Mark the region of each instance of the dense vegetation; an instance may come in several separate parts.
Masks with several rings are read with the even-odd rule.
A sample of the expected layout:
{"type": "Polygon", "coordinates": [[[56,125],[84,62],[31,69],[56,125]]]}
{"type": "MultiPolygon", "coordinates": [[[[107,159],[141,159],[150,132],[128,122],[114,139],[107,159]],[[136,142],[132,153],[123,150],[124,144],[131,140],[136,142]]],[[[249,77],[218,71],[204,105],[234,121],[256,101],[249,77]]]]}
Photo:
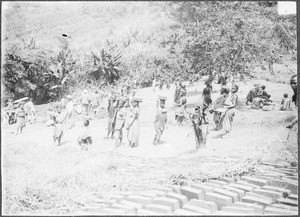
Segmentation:
{"type": "Polygon", "coordinates": [[[224,72],[234,77],[242,77],[251,76],[251,66],[267,64],[271,73],[273,72],[273,64],[279,61],[284,55],[296,59],[296,16],[281,17],[276,14],[276,9],[275,5],[261,4],[254,2],[209,2],[182,2],[92,2],[83,4],[77,3],[59,3],[46,5],[33,3],[10,3],[5,13],[5,55],[3,67],[3,78],[5,89],[5,96],[18,98],[31,95],[36,103],[44,103],[58,98],[72,89],[84,87],[99,87],[103,85],[120,83],[126,78],[134,78],[144,86],[148,86],[155,75],[163,80],[172,82],[176,79],[196,79],[213,71],[219,73],[224,72]]]}

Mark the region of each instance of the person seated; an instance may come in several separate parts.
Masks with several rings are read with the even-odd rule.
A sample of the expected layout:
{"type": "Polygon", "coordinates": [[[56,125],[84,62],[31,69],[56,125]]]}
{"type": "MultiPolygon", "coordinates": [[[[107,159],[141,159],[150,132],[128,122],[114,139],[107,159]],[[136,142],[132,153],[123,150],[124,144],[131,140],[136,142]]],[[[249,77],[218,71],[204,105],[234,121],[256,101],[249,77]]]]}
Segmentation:
{"type": "Polygon", "coordinates": [[[292,100],[290,99],[288,99],[288,95],[286,92],[283,96],[283,98],[281,102],[281,105],[280,110],[282,111],[286,111],[290,110],[289,111],[293,110],[292,104],[292,100]]]}
{"type": "Polygon", "coordinates": [[[257,98],[261,91],[261,86],[259,84],[255,84],[253,89],[251,89],[247,95],[246,100],[246,105],[250,104],[249,103],[249,102],[252,103],[253,103],[254,99],[257,98]]]}

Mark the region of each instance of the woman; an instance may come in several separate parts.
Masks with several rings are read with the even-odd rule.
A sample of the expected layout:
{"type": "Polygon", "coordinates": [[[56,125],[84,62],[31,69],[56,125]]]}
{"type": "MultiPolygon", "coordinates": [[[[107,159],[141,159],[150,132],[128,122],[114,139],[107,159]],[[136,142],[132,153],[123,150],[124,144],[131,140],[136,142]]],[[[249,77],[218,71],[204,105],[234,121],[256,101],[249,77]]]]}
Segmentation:
{"type": "Polygon", "coordinates": [[[57,114],[53,117],[54,125],[54,132],[53,137],[54,145],[59,146],[61,144],[61,140],[63,136],[63,132],[65,127],[65,121],[67,117],[67,113],[66,112],[62,112],[62,107],[64,107],[60,104],[59,104],[55,107],[57,107],[57,114]]]}
{"type": "Polygon", "coordinates": [[[231,95],[228,97],[224,103],[223,109],[220,120],[220,124],[219,125],[221,130],[225,131],[224,134],[220,135],[223,137],[228,136],[232,128],[232,125],[233,119],[235,115],[235,109],[237,105],[238,99],[237,93],[238,89],[238,85],[234,85],[231,90],[231,95]]]}
{"type": "Polygon", "coordinates": [[[127,124],[128,124],[127,128],[128,132],[128,136],[127,136],[129,143],[129,145],[131,148],[136,147],[138,146],[139,138],[139,133],[140,129],[139,118],[140,112],[139,103],[143,101],[142,100],[137,98],[133,98],[132,100],[132,104],[130,106],[130,110],[127,115],[128,115],[128,120],[127,124]]]}
{"type": "Polygon", "coordinates": [[[115,117],[115,125],[114,132],[117,134],[116,139],[115,146],[118,147],[122,144],[123,138],[123,129],[125,125],[126,115],[126,111],[127,113],[125,106],[126,102],[126,98],[123,97],[118,99],[118,106],[115,117]]]}
{"type": "Polygon", "coordinates": [[[117,105],[116,101],[116,97],[115,95],[111,95],[108,100],[108,109],[107,107],[108,115],[108,126],[107,131],[108,129],[107,137],[106,137],[108,140],[110,133],[111,135],[111,139],[115,138],[114,137],[115,120],[116,110],[117,105]]]}
{"type": "Polygon", "coordinates": [[[186,96],[186,92],[185,91],[181,91],[180,98],[178,101],[177,105],[176,105],[177,107],[175,113],[175,119],[177,122],[177,123],[179,126],[183,124],[182,123],[185,117],[185,115],[184,117],[185,111],[187,100],[185,96],[186,96]]]}
{"type": "Polygon", "coordinates": [[[213,105],[213,110],[214,114],[213,119],[216,126],[214,127],[216,128],[212,129],[218,131],[219,129],[219,124],[221,116],[221,112],[215,111],[221,108],[224,104],[225,101],[228,97],[229,92],[229,88],[228,87],[224,88],[225,87],[221,88],[221,94],[215,101],[213,105]]]}
{"type": "Polygon", "coordinates": [[[26,113],[24,108],[24,104],[22,101],[19,105],[19,107],[16,113],[17,115],[17,126],[18,124],[16,134],[17,136],[19,132],[22,133],[24,127],[26,126],[25,121],[26,113]]]}

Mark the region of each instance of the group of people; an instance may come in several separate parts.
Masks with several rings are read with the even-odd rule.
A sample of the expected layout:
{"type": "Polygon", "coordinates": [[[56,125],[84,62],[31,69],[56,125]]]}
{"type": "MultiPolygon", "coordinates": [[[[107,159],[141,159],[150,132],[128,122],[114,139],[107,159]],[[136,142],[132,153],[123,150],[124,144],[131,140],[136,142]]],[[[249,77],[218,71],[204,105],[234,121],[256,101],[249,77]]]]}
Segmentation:
{"type": "MultiPolygon", "coordinates": [[[[124,141],[128,142],[129,147],[133,148],[139,146],[140,123],[139,119],[141,98],[135,97],[135,90],[127,85],[121,87],[118,91],[111,90],[107,100],[107,107],[104,108],[103,103],[105,94],[96,90],[89,93],[85,88],[76,101],[80,104],[75,106],[73,98],[70,94],[47,111],[48,120],[45,125],[54,127],[53,140],[55,145],[60,145],[66,127],[72,128],[71,119],[75,113],[83,115],[83,124],[77,141],[83,150],[87,150],[88,146],[92,144],[92,138],[89,126],[91,118],[91,114],[97,116],[97,112],[101,106],[108,113],[107,134],[106,139],[115,139],[115,146],[119,147],[124,141]]],[[[219,95],[213,103],[211,96],[212,92],[212,80],[207,78],[202,94],[200,103],[196,105],[192,113],[186,112],[187,101],[186,96],[187,92],[186,87],[182,82],[177,82],[174,95],[175,115],[175,119],[178,125],[182,125],[184,119],[188,118],[193,126],[196,140],[196,149],[200,148],[202,144],[205,145],[208,132],[209,119],[209,115],[213,115],[212,119],[215,125],[214,130],[223,132],[219,135],[223,138],[228,136],[231,130],[236,108],[238,101],[238,97],[237,93],[239,89],[237,85],[232,85],[231,89],[225,85],[222,85],[219,95]]],[[[163,96],[159,96],[156,102],[156,114],[154,122],[155,133],[153,145],[159,145],[163,133],[167,127],[168,115],[168,111],[165,106],[167,98],[163,96]]],[[[35,123],[35,111],[31,98],[26,103],[23,101],[18,103],[15,113],[17,128],[16,134],[21,133],[27,122],[31,123],[35,123]]],[[[271,95],[266,92],[266,86],[257,84],[248,94],[246,98],[246,103],[252,103],[252,108],[263,108],[272,104],[271,95]]],[[[292,106],[292,102],[296,102],[297,91],[294,78],[291,83],[294,94],[291,101],[286,93],[281,103],[281,110],[289,110],[292,106]]],[[[14,108],[12,101],[8,101],[8,108],[14,108]]]]}

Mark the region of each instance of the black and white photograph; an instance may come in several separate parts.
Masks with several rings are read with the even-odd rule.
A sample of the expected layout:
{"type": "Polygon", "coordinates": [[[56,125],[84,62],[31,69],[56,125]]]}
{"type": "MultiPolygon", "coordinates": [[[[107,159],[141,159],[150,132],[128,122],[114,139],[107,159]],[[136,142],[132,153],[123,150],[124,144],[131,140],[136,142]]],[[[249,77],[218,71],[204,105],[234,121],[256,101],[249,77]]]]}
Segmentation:
{"type": "Polygon", "coordinates": [[[1,209],[1,215],[6,216],[168,216],[271,216],[278,215],[287,216],[298,215],[298,129],[297,26],[297,1],[1,1],[1,209]]]}

